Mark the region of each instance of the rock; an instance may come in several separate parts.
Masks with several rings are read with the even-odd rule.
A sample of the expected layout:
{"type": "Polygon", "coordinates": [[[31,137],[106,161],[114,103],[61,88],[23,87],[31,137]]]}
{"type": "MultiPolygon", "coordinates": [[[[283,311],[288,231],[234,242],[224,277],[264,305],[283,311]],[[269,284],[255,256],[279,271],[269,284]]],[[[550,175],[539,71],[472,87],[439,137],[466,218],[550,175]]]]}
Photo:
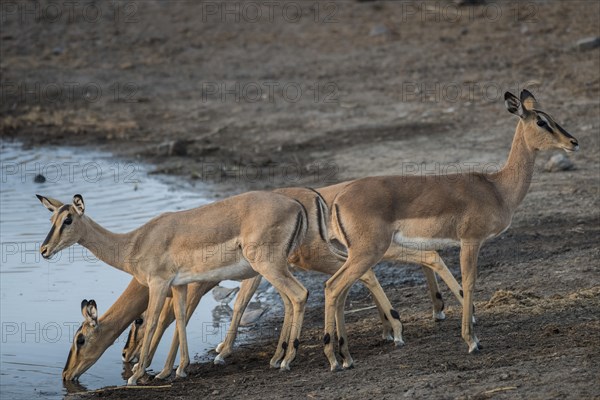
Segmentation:
{"type": "Polygon", "coordinates": [[[589,37],[578,40],[575,47],[580,51],[586,51],[594,49],[598,47],[600,47],[600,37],[589,37]]]}
{"type": "Polygon", "coordinates": [[[380,25],[375,25],[370,31],[369,36],[377,36],[390,34],[390,30],[384,25],[382,24],[378,24],[380,25]]]}
{"type": "Polygon", "coordinates": [[[191,140],[175,140],[173,141],[164,142],[158,145],[157,150],[157,155],[178,156],[184,156],[188,154],[188,146],[194,142],[191,140]]]}
{"type": "Polygon", "coordinates": [[[260,318],[264,313],[266,310],[266,308],[258,308],[254,309],[247,309],[244,313],[240,321],[240,326],[245,327],[251,326],[255,324],[260,318]]]}
{"type": "Polygon", "coordinates": [[[565,154],[561,153],[557,153],[550,158],[546,163],[544,167],[545,171],[550,172],[554,172],[561,171],[570,170],[574,168],[574,164],[565,154]]]}
{"type": "Polygon", "coordinates": [[[41,174],[39,174],[34,177],[34,182],[37,183],[42,183],[46,182],[46,177],[41,174]]]}
{"type": "Polygon", "coordinates": [[[59,55],[63,53],[64,51],[65,50],[61,47],[59,46],[52,48],[52,53],[55,55],[59,55]]]}
{"type": "Polygon", "coordinates": [[[229,288],[223,287],[218,285],[212,289],[212,293],[215,300],[219,302],[223,305],[229,304],[233,299],[237,293],[241,289],[238,287],[233,288],[229,288]]]}

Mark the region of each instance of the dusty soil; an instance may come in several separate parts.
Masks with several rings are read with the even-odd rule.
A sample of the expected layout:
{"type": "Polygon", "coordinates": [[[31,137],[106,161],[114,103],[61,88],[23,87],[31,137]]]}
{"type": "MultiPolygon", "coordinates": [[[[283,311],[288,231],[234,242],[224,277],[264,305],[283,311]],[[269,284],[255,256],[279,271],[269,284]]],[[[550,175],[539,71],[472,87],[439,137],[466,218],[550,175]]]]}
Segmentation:
{"type": "MultiPolygon", "coordinates": [[[[600,332],[599,213],[600,49],[580,50],[575,46],[579,39],[600,35],[600,3],[592,1],[508,3],[458,6],[445,2],[306,2],[280,3],[272,9],[259,3],[233,2],[233,13],[226,14],[221,3],[144,1],[114,4],[98,2],[99,15],[78,5],[71,13],[63,9],[59,18],[46,2],[38,2],[38,19],[17,9],[6,9],[1,27],[2,139],[17,139],[29,146],[68,145],[102,148],[119,156],[153,163],[157,172],[181,176],[216,197],[249,189],[297,185],[319,186],[356,177],[379,174],[455,172],[459,168],[494,169],[505,160],[517,120],[504,110],[503,92],[531,88],[546,109],[580,141],[581,151],[571,156],[575,169],[548,174],[541,168],[551,154],[541,154],[531,190],[516,214],[511,229],[483,248],[476,291],[477,333],[485,349],[478,355],[469,357],[461,337],[458,303],[448,299],[447,321],[433,323],[424,282],[418,266],[380,264],[376,270],[392,303],[397,305],[405,326],[405,347],[398,349],[382,340],[375,310],[348,313],[351,348],[357,368],[330,374],[321,346],[323,276],[301,275],[311,292],[300,352],[289,374],[268,369],[268,361],[275,346],[275,334],[263,334],[239,348],[224,367],[213,366],[203,354],[191,368],[189,379],[172,381],[166,389],[106,389],[82,397],[151,399],[243,396],[248,399],[284,397],[303,398],[600,398],[600,332]],[[255,20],[257,3],[263,16],[255,20]]],[[[347,308],[352,312],[373,304],[364,288],[355,288],[347,308]]],[[[272,333],[281,322],[281,314],[271,313],[259,329],[272,333]]],[[[457,251],[445,251],[444,258],[458,277],[457,251]]]]}

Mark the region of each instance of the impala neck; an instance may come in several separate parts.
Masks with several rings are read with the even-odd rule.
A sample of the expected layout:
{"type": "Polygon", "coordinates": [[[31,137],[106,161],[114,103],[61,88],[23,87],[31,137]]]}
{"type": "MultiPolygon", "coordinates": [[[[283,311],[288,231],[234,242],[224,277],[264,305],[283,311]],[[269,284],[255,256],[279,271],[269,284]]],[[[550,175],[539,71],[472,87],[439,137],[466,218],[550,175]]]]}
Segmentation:
{"type": "Polygon", "coordinates": [[[133,237],[133,233],[121,234],[114,233],[107,230],[88,217],[84,215],[81,220],[85,223],[85,231],[78,243],[92,252],[97,258],[110,265],[120,270],[127,272],[126,265],[126,261],[134,243],[133,237]]]}
{"type": "Polygon", "coordinates": [[[110,346],[128,326],[146,310],[148,303],[148,299],[149,293],[148,288],[138,283],[134,277],[121,296],[115,302],[101,317],[98,325],[107,333],[100,336],[105,340],[106,349],[110,346]]]}
{"type": "Polygon", "coordinates": [[[501,170],[491,176],[496,184],[501,195],[505,203],[513,212],[523,200],[528,190],[531,183],[537,150],[529,148],[525,140],[523,123],[521,119],[517,126],[509,155],[507,161],[501,170]]]}

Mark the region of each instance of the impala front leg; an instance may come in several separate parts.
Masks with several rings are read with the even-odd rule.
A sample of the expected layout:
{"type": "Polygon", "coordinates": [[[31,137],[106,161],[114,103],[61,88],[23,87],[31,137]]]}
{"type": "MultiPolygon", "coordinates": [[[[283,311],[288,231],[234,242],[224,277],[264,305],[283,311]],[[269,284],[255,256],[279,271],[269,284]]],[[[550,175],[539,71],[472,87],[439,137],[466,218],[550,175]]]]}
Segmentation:
{"type": "Polygon", "coordinates": [[[389,340],[393,340],[396,346],[402,346],[404,343],[402,336],[403,327],[399,319],[394,318],[395,313],[393,308],[371,268],[360,278],[361,281],[371,293],[379,312],[383,327],[383,339],[389,340]]]}
{"type": "Polygon", "coordinates": [[[187,376],[185,370],[189,364],[189,359],[188,344],[186,330],[187,321],[186,314],[187,285],[172,286],[173,298],[173,303],[176,320],[176,328],[178,333],[180,344],[180,363],[177,369],[176,374],[177,377],[183,378],[187,376]]]}
{"type": "Polygon", "coordinates": [[[469,347],[469,353],[475,353],[482,349],[473,330],[473,294],[477,273],[477,266],[478,256],[481,244],[480,242],[462,240],[461,244],[460,261],[461,266],[462,282],[464,294],[464,299],[462,317],[462,336],[469,347]]]}
{"type": "Polygon", "coordinates": [[[149,298],[147,314],[147,324],[144,337],[139,361],[134,368],[134,374],[128,379],[128,385],[136,385],[138,379],[142,377],[145,373],[145,371],[148,366],[150,345],[156,329],[159,316],[168,293],[169,287],[169,283],[164,281],[155,280],[149,283],[149,298]]]}
{"type": "Polygon", "coordinates": [[[214,364],[225,364],[225,358],[231,354],[233,345],[235,340],[241,319],[247,306],[258,287],[262,278],[259,274],[258,276],[242,281],[234,306],[232,319],[224,341],[219,344],[216,349],[217,355],[214,360],[214,364]]]}

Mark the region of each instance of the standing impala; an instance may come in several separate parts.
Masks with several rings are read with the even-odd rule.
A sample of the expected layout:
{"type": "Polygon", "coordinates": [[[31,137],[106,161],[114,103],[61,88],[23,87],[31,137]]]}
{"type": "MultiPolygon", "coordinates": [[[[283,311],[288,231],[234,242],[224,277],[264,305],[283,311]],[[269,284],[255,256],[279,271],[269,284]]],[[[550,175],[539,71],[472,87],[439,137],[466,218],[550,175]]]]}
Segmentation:
{"type": "Polygon", "coordinates": [[[578,150],[578,141],[556,123],[551,116],[540,110],[534,96],[524,89],[519,98],[508,92],[504,95],[508,111],[520,117],[506,165],[496,173],[470,173],[436,176],[386,176],[361,179],[348,184],[336,197],[331,208],[332,219],[331,232],[347,249],[348,255],[346,262],[326,283],[325,300],[324,350],[333,371],[339,368],[331,338],[336,321],[341,356],[346,367],[352,365],[343,317],[343,309],[348,290],[356,280],[382,258],[392,243],[420,250],[435,250],[451,245],[460,245],[460,260],[464,298],[462,318],[462,336],[472,354],[481,348],[473,330],[472,319],[474,286],[477,273],[477,259],[481,245],[488,239],[498,236],[510,226],[514,212],[528,191],[534,167],[534,161],[538,150],[558,148],[568,151],[578,150]]]}
{"type": "MultiPolygon", "coordinates": [[[[274,191],[297,200],[305,207],[309,216],[309,228],[304,240],[298,249],[288,258],[288,262],[301,269],[322,272],[333,276],[343,264],[346,255],[342,253],[342,259],[331,252],[325,237],[325,233],[316,222],[328,211],[319,209],[320,203],[314,201],[313,193],[301,188],[283,188],[274,191]]],[[[436,320],[445,319],[444,305],[434,272],[438,272],[462,305],[461,287],[435,251],[423,252],[394,245],[389,248],[383,258],[401,262],[410,262],[422,265],[429,285],[430,296],[433,303],[433,315],[436,320]]],[[[378,309],[384,330],[382,338],[394,340],[395,345],[402,345],[402,326],[399,319],[399,313],[393,309],[373,272],[370,268],[360,279],[371,292],[378,309]]],[[[235,302],[232,321],[225,339],[215,350],[219,353],[215,359],[215,363],[220,365],[231,352],[241,318],[247,305],[259,284],[260,277],[242,282],[240,291],[235,302]]],[[[145,324],[133,323],[123,353],[123,360],[128,362],[138,357],[145,324]]],[[[162,334],[175,318],[170,305],[167,301],[164,306],[150,352],[151,358],[162,334]]],[[[350,182],[346,182],[317,190],[326,202],[332,201],[336,194],[350,182]]],[[[188,319],[198,304],[200,297],[196,296],[192,301],[188,301],[187,308],[188,319]]],[[[284,353],[279,347],[271,362],[271,366],[277,367],[284,353]]],[[[177,343],[174,339],[168,357],[169,362],[174,362],[177,351],[177,343]]]]}
{"type": "MultiPolygon", "coordinates": [[[[147,369],[149,349],[165,299],[171,288],[179,338],[181,361],[176,375],[184,378],[189,359],[185,325],[186,313],[187,284],[204,281],[211,282],[229,279],[245,279],[261,274],[276,288],[284,300],[285,310],[284,325],[279,342],[295,343],[294,348],[289,348],[281,364],[281,369],[288,369],[295,356],[308,291],[290,274],[286,259],[300,244],[307,230],[307,212],[300,203],[280,194],[264,192],[250,192],[194,209],[162,214],[134,231],[124,234],[115,234],[103,228],[86,215],[83,198],[76,194],[71,205],[65,205],[57,200],[38,196],[43,205],[52,212],[52,226],[40,249],[42,256],[48,258],[75,243],[81,244],[107,264],[131,274],[141,283],[149,287],[147,322],[139,365],[127,383],[134,385],[147,369]]],[[[96,308],[85,306],[88,314],[96,308]]],[[[171,374],[170,365],[167,371],[162,371],[166,376],[171,374]]],[[[315,193],[315,201],[321,201],[315,193]]]]}

